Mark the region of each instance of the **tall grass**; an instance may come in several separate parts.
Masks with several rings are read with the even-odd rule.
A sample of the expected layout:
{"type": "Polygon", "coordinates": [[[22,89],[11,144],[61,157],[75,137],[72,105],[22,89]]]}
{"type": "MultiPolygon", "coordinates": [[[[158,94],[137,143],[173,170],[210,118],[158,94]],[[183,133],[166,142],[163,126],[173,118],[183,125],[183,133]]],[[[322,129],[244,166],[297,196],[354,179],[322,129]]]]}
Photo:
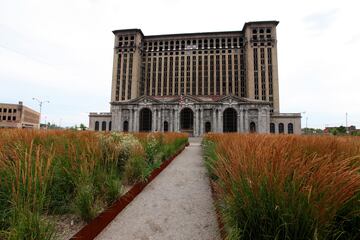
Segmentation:
{"type": "Polygon", "coordinates": [[[51,239],[55,237],[52,224],[45,215],[52,214],[63,214],[68,213],[80,215],[84,221],[89,221],[121,195],[124,184],[131,184],[145,180],[152,170],[162,162],[162,156],[172,154],[187,142],[187,135],[181,134],[154,134],[150,136],[146,134],[97,133],[91,132],[56,131],[0,130],[0,239],[51,239]],[[144,150],[151,145],[154,149],[148,153],[144,150]],[[147,142],[151,140],[153,145],[147,142]]]}
{"type": "Polygon", "coordinates": [[[207,164],[218,198],[217,204],[224,222],[228,239],[360,239],[360,138],[351,138],[288,136],[221,134],[210,134],[205,137],[204,144],[207,164]]]}

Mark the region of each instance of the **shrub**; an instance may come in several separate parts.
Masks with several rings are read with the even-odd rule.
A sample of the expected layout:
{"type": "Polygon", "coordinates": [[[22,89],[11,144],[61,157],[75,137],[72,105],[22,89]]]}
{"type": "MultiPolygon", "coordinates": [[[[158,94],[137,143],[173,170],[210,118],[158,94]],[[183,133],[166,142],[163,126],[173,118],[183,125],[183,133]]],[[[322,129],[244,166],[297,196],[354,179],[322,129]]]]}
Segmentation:
{"type": "Polygon", "coordinates": [[[124,173],[124,177],[123,179],[125,184],[129,184],[129,185],[133,184],[137,182],[144,181],[146,180],[147,166],[145,159],[139,156],[134,156],[128,160],[125,166],[124,173]]]}

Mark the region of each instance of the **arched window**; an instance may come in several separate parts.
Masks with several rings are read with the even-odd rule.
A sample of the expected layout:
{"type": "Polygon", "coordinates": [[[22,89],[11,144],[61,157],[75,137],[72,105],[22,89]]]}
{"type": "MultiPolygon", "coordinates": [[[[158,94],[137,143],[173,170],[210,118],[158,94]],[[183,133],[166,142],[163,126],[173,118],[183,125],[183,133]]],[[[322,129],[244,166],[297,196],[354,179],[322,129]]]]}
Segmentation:
{"type": "Polygon", "coordinates": [[[293,134],[293,125],[294,124],[290,123],[288,125],[288,134],[293,134]]]}
{"type": "Polygon", "coordinates": [[[102,131],[106,131],[106,121],[102,121],[101,129],[102,131]]]}
{"type": "Polygon", "coordinates": [[[185,108],[181,110],[180,115],[180,126],[181,130],[193,130],[193,111],[189,108],[185,108]]]}
{"type": "Polygon", "coordinates": [[[168,122],[166,121],[164,121],[164,127],[163,125],[164,132],[168,132],[168,122]]]}
{"type": "Polygon", "coordinates": [[[99,122],[97,120],[95,123],[95,131],[99,131],[99,122]]]}
{"type": "Polygon", "coordinates": [[[112,129],[112,121],[110,121],[109,124],[109,131],[113,130],[112,129]]]}
{"type": "Polygon", "coordinates": [[[278,129],[279,127],[279,133],[281,133],[279,134],[284,133],[284,124],[283,123],[279,123],[278,129]]]}
{"type": "Polygon", "coordinates": [[[128,132],[129,128],[129,126],[128,121],[124,121],[123,124],[123,132],[128,132]]]}
{"type": "Polygon", "coordinates": [[[237,113],[235,109],[231,108],[227,108],[223,113],[223,132],[237,132],[237,113]]]}
{"type": "Polygon", "coordinates": [[[255,133],[256,131],[256,124],[253,122],[251,122],[250,125],[250,133],[255,133]]]}
{"type": "Polygon", "coordinates": [[[274,123],[270,123],[270,133],[275,133],[275,124],[274,123]]]}
{"type": "Polygon", "coordinates": [[[205,125],[205,131],[206,133],[211,132],[211,123],[210,122],[206,122],[205,125]]]}
{"type": "Polygon", "coordinates": [[[140,110],[140,114],[139,118],[140,128],[139,130],[142,132],[147,132],[151,131],[152,127],[152,113],[150,109],[148,108],[144,108],[140,110]]]}

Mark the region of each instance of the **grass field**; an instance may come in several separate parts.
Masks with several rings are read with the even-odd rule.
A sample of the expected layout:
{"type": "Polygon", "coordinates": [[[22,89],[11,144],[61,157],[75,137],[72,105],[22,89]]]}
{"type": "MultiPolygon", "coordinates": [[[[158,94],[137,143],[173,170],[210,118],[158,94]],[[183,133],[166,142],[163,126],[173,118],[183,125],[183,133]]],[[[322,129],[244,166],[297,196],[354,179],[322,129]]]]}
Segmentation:
{"type": "Polygon", "coordinates": [[[109,205],[123,193],[123,187],[146,179],[153,170],[187,143],[187,135],[178,133],[153,133],[149,134],[143,133],[134,134],[82,132],[72,131],[42,131],[20,130],[0,130],[0,239],[56,239],[56,232],[52,223],[47,216],[69,214],[75,214],[79,216],[85,221],[90,221],[102,210],[109,205]]]}
{"type": "Polygon", "coordinates": [[[207,134],[203,140],[205,159],[215,191],[216,205],[224,225],[224,230],[228,239],[353,239],[360,239],[360,137],[303,136],[263,135],[251,134],[247,135],[231,134],[207,134]]]}

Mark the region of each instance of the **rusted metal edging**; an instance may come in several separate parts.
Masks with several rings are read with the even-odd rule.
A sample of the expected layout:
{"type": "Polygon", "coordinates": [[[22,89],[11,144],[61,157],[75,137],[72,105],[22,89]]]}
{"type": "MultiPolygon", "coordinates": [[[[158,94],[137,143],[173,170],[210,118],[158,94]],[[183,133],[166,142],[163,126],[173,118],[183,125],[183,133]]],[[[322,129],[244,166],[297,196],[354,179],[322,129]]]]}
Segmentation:
{"type": "Polygon", "coordinates": [[[150,176],[146,182],[141,182],[134,185],[127,193],[122,196],[108,208],[101,213],[88,224],[86,225],[78,232],[72,237],[69,239],[74,239],[89,240],[93,239],[114,219],[134,198],[158,175],[182,152],[189,143],[188,143],[179,150],[171,157],[163,162],[160,167],[154,170],[153,171],[150,176]]]}

